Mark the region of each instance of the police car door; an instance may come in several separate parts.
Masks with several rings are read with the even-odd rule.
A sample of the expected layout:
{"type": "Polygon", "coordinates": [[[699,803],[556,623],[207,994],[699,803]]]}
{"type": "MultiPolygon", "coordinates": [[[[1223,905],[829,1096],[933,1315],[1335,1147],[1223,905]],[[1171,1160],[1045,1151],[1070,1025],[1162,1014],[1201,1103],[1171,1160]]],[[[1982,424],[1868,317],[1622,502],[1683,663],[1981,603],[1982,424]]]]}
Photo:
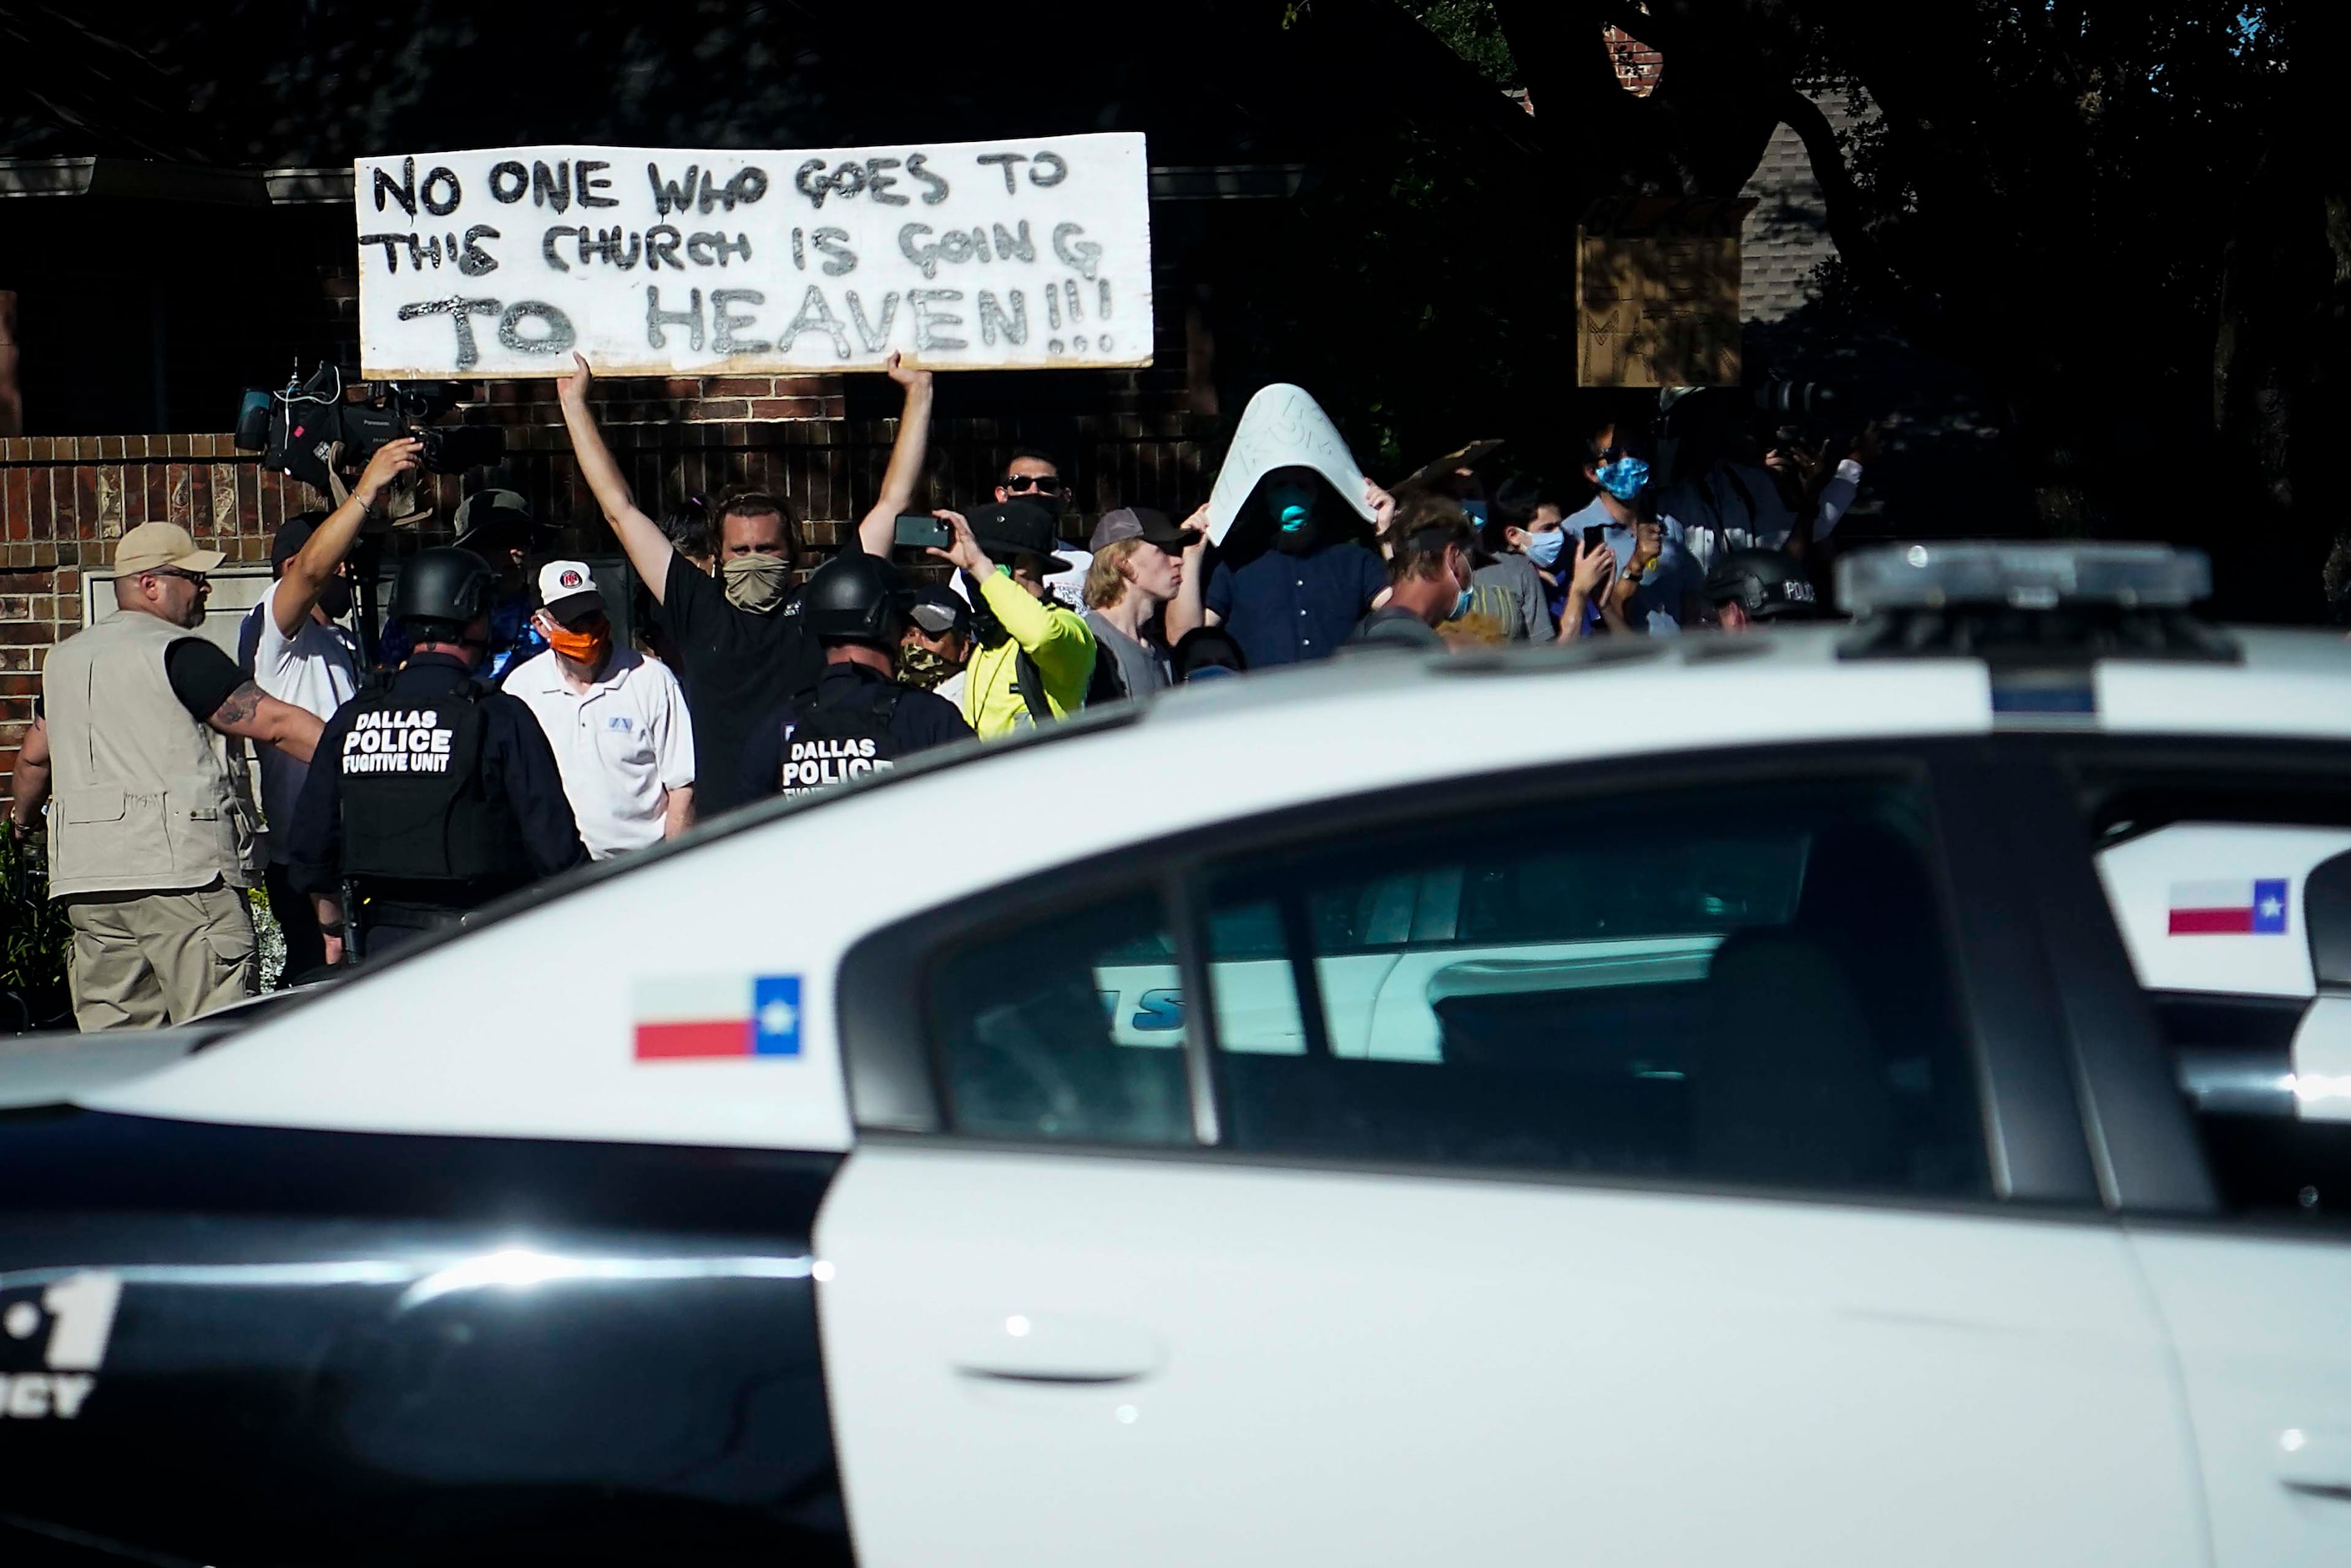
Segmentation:
{"type": "Polygon", "coordinates": [[[2196,1125],[2190,1157],[2200,1152],[2219,1212],[2186,1219],[2150,1201],[2132,1228],[2133,1244],[2178,1345],[2221,1568],[2351,1563],[2351,809],[2341,798],[2346,756],[2233,746],[2202,759],[2175,745],[2150,758],[2126,747],[2082,747],[2073,766],[2097,808],[2100,877],[2196,1125]]]}
{"type": "Polygon", "coordinates": [[[1216,858],[1136,881],[1134,856],[883,932],[853,951],[841,976],[840,1020],[862,1136],[820,1217],[823,1335],[852,1530],[866,1564],[1575,1562],[2189,1563],[2204,1561],[2187,1437],[2162,1339],[2119,1233],[2102,1218],[2030,927],[2005,916],[1998,822],[1904,757],[1849,756],[1606,776],[1374,803],[1360,821],[1221,835],[1216,858]],[[1457,885],[1453,915],[1383,961],[1416,970],[1430,1055],[1342,1050],[1342,1006],[1384,878],[1457,885]],[[1172,1028],[1126,1030],[1120,998],[1146,978],[1172,1028]],[[1631,942],[1681,955],[1670,963],[1625,962],[1631,942]]]}

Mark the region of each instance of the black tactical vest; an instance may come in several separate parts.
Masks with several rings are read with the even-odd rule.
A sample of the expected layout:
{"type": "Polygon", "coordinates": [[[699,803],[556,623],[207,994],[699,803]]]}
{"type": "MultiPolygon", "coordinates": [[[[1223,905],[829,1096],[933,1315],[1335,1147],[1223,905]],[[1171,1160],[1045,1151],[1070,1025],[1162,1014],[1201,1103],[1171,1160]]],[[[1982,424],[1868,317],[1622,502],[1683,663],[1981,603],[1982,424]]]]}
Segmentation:
{"type": "Polygon", "coordinates": [[[352,699],[353,721],[340,755],[344,873],[354,879],[452,884],[453,897],[464,887],[486,894],[526,879],[519,832],[503,800],[489,798],[482,784],[481,765],[485,718],[475,689],[419,699],[380,690],[352,699]]]}
{"type": "Polygon", "coordinates": [[[902,749],[891,733],[891,721],[907,689],[891,683],[862,684],[841,700],[819,707],[812,697],[802,697],[787,727],[778,786],[780,794],[792,797],[893,766],[902,749]]]}

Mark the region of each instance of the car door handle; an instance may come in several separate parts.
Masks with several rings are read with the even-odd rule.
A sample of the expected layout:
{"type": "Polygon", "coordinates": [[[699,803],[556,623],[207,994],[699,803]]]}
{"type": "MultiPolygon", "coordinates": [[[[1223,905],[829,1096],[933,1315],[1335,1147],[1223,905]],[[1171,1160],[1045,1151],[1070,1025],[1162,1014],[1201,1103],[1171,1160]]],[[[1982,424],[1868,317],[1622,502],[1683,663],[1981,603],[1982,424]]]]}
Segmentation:
{"type": "Polygon", "coordinates": [[[2281,1433],[2278,1444],[2280,1457],[2279,1479],[2289,1490],[2309,1496],[2351,1501],[2351,1437],[2296,1427],[2281,1433]]]}
{"type": "Polygon", "coordinates": [[[1040,1385],[1110,1385],[1140,1380],[1157,1370],[1162,1356],[1155,1337],[1135,1324],[1097,1315],[1007,1312],[968,1324],[950,1361],[957,1374],[975,1378],[1040,1385]]]}

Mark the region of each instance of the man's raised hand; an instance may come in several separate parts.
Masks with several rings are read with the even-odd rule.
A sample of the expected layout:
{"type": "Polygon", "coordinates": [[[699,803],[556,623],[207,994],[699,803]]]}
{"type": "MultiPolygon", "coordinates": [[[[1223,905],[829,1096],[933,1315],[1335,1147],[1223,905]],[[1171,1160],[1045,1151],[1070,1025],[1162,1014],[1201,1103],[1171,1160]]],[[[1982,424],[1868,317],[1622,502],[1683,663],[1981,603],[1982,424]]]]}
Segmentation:
{"type": "Polygon", "coordinates": [[[933,511],[934,517],[949,525],[955,536],[953,545],[946,549],[926,546],[926,554],[947,561],[976,579],[983,579],[994,571],[994,564],[978,545],[965,517],[957,512],[941,509],[933,511]]]}
{"type": "Polygon", "coordinates": [[[415,437],[402,437],[387,442],[369,461],[351,494],[366,507],[372,510],[384,493],[404,476],[420,469],[423,462],[423,442],[415,437]]]}
{"type": "Polygon", "coordinates": [[[576,370],[558,379],[559,401],[567,409],[585,410],[588,395],[593,382],[593,373],[583,356],[576,351],[572,354],[576,370]]]}
{"type": "Polygon", "coordinates": [[[904,364],[902,351],[893,350],[884,362],[884,370],[892,381],[910,389],[928,389],[932,382],[932,372],[925,368],[904,364]]]}

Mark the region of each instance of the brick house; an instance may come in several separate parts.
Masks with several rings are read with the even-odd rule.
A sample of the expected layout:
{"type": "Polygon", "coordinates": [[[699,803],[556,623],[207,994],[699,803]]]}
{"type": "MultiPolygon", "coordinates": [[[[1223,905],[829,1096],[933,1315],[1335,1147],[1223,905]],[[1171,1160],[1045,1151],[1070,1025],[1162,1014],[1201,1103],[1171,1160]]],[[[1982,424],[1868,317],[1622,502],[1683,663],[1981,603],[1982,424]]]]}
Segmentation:
{"type": "MultiPolygon", "coordinates": [[[[26,92],[0,94],[0,789],[32,709],[45,649],[79,627],[120,532],[153,517],[176,521],[230,556],[214,592],[216,619],[234,617],[266,584],[267,538],[287,515],[326,503],[231,443],[237,392],[327,358],[358,373],[350,158],[361,152],[567,141],[622,145],[796,147],[1142,129],[1149,137],[1157,342],[1149,370],[942,375],[931,446],[934,502],[974,502],[1018,442],[1055,449],[1078,491],[1070,533],[1117,503],[1183,511],[1204,497],[1223,411],[1237,408],[1262,370],[1218,361],[1218,311],[1245,291],[1266,224],[1311,181],[1360,176],[1361,82],[1378,73],[1411,73],[1414,119],[1483,156],[1525,157],[1524,116],[1408,17],[1377,0],[1323,0],[1315,6],[1206,0],[1144,51],[1087,7],[1047,0],[1019,18],[1025,45],[996,65],[958,48],[882,49],[854,9],[709,5],[662,18],[622,5],[518,4],[460,17],[395,6],[363,13],[253,1],[234,16],[67,21],[15,12],[26,92]]],[[[646,504],[741,483],[780,491],[801,513],[806,543],[822,549],[871,502],[894,433],[895,389],[877,375],[615,381],[599,386],[604,428],[646,504]]],[[[439,480],[437,519],[400,549],[442,538],[461,493],[494,481],[525,491],[569,550],[593,557],[614,548],[572,467],[549,382],[473,382],[455,417],[506,428],[504,469],[439,480]]],[[[889,21],[893,39],[977,32],[976,43],[1005,43],[967,8],[909,0],[889,21]]]]}

